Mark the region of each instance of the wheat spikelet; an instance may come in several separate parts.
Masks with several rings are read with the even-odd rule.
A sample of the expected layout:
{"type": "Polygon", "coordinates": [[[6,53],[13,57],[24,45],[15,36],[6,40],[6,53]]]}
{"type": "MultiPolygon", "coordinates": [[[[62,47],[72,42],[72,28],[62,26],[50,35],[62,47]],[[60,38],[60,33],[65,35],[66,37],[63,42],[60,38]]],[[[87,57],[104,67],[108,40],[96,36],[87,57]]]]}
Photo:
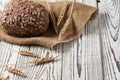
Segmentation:
{"type": "Polygon", "coordinates": [[[0,80],[9,80],[9,77],[0,77],[0,80]]]}
{"type": "Polygon", "coordinates": [[[53,56],[49,57],[39,58],[33,60],[30,62],[28,63],[38,65],[39,64],[43,64],[55,61],[58,56],[54,57],[53,56]]]}
{"type": "Polygon", "coordinates": [[[75,0],[73,0],[71,10],[71,12],[67,20],[66,19],[66,24],[65,22],[64,26],[69,26],[72,21],[72,15],[74,7],[75,0]]]}
{"type": "Polygon", "coordinates": [[[58,33],[57,24],[54,12],[53,13],[53,8],[52,10],[48,2],[49,1],[46,1],[48,9],[49,9],[48,12],[49,10],[50,17],[53,24],[53,26],[55,30],[56,33],[58,33]]]}
{"type": "Polygon", "coordinates": [[[5,66],[5,67],[8,72],[16,74],[23,77],[26,77],[26,75],[21,71],[8,65],[5,66]]]}
{"type": "Polygon", "coordinates": [[[53,24],[53,26],[55,30],[56,33],[58,33],[57,24],[56,20],[55,15],[52,9],[50,10],[49,11],[51,20],[53,24]]]}
{"type": "Polygon", "coordinates": [[[38,54],[28,51],[24,51],[22,50],[18,52],[20,54],[25,56],[36,57],[38,56],[38,54]]]}
{"type": "Polygon", "coordinates": [[[4,45],[0,44],[1,45],[13,51],[25,56],[36,57],[38,56],[38,54],[28,51],[22,51],[24,50],[19,51],[12,49],[4,45]]]}
{"type": "Polygon", "coordinates": [[[66,10],[68,5],[67,4],[66,2],[65,2],[60,12],[57,23],[57,27],[58,27],[60,31],[60,25],[65,15],[66,10]]]}

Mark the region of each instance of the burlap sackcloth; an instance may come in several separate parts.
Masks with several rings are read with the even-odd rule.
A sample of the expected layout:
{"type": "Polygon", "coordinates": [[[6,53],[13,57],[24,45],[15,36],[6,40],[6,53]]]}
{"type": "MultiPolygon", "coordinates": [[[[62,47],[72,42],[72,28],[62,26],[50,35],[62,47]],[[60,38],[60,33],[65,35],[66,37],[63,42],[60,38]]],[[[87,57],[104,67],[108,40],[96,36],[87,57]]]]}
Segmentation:
{"type": "MultiPolygon", "coordinates": [[[[73,2],[68,2],[68,7],[67,7],[65,15],[63,20],[63,24],[62,24],[63,26],[60,31],[58,35],[54,30],[53,26],[50,23],[48,31],[43,35],[39,37],[35,37],[25,38],[16,37],[6,34],[1,28],[0,26],[0,39],[7,42],[15,44],[20,44],[27,45],[34,44],[44,46],[48,48],[52,48],[51,49],[55,46],[60,43],[63,43],[71,41],[79,37],[80,37],[80,36],[82,32],[83,27],[84,27],[88,20],[93,19],[97,13],[97,9],[98,8],[87,5],[81,3],[75,2],[72,16],[72,21],[69,26],[64,26],[65,22],[66,24],[66,19],[68,18],[70,11],[72,3],[73,2]]],[[[52,8],[54,13],[55,13],[56,19],[57,20],[59,15],[60,9],[61,11],[62,6],[64,3],[64,1],[60,1],[62,2],[53,2],[49,3],[51,8],[52,8]]],[[[41,4],[47,9],[48,9],[46,2],[41,2],[37,0],[35,1],[41,4]]],[[[36,0],[32,0],[34,1],[36,0]]]]}

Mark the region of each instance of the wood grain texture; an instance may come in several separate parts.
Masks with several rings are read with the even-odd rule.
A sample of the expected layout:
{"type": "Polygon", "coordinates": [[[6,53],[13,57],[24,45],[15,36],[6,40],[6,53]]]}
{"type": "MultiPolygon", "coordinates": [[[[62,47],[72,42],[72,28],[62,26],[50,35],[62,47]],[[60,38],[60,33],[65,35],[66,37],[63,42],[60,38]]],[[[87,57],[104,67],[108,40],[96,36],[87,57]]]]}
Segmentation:
{"type": "Polygon", "coordinates": [[[104,73],[103,71],[104,76],[104,80],[120,80],[120,49],[119,51],[120,37],[119,39],[120,35],[119,36],[120,32],[120,1],[118,0],[103,0],[103,1],[101,0],[101,3],[99,5],[100,10],[99,13],[100,11],[99,20],[100,20],[99,27],[100,25],[99,29],[100,27],[101,37],[102,55],[103,65],[104,73]]]}
{"type": "MultiPolygon", "coordinates": [[[[39,54],[39,56],[46,56],[57,55],[61,56],[61,59],[57,62],[47,64],[38,66],[23,65],[19,65],[19,63],[27,62],[34,58],[29,57],[29,58],[24,57],[13,51],[11,51],[7,48],[0,46],[0,62],[2,63],[0,69],[1,76],[6,76],[4,77],[10,76],[10,80],[120,80],[120,61],[119,46],[120,40],[119,36],[120,16],[120,1],[118,0],[101,0],[101,3],[99,3],[99,16],[96,20],[90,21],[87,23],[85,28],[83,31],[83,35],[78,39],[73,41],[73,42],[62,44],[58,46],[57,45],[57,50],[50,50],[43,47],[37,46],[20,46],[11,44],[1,41],[1,44],[3,44],[13,49],[18,50],[29,50],[35,52],[39,54]],[[22,78],[16,75],[11,74],[6,71],[2,66],[2,64],[16,64],[15,67],[22,70],[26,73],[28,77],[26,78],[22,78]],[[99,34],[100,31],[100,36],[99,34]]],[[[81,0],[80,2],[91,5],[96,6],[96,1],[90,0],[81,0]]]]}
{"type": "MultiPolygon", "coordinates": [[[[83,65],[82,63],[83,72],[81,72],[83,76],[81,79],[82,80],[103,80],[103,77],[102,72],[103,74],[102,70],[103,72],[102,68],[101,53],[100,42],[99,27],[98,22],[98,18],[92,21],[89,21],[86,25],[86,26],[83,32],[82,41],[82,52],[83,50],[82,55],[82,61],[83,65]]],[[[90,2],[93,6],[97,6],[97,4],[96,4],[97,2],[93,2],[93,0],[88,0],[90,1],[86,0],[83,0],[83,2],[89,4],[90,2]]]]}

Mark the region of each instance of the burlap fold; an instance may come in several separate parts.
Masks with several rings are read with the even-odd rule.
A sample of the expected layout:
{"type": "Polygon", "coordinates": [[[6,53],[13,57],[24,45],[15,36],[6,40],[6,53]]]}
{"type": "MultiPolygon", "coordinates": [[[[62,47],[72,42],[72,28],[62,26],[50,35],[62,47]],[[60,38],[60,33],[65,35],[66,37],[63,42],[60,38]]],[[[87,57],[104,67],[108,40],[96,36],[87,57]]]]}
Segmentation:
{"type": "MultiPolygon", "coordinates": [[[[25,38],[15,37],[7,34],[3,31],[1,27],[0,28],[0,39],[4,41],[16,44],[21,44],[26,45],[31,44],[35,44],[43,46],[50,48],[52,48],[56,45],[60,43],[63,43],[71,41],[79,37],[80,37],[80,36],[82,32],[82,30],[88,20],[94,18],[96,14],[97,10],[97,9],[98,8],[94,7],[80,3],[76,2],[75,3],[73,11],[72,18],[69,25],[67,26],[65,25],[66,21],[69,16],[71,8],[71,6],[72,2],[68,2],[68,5],[66,10],[65,13],[64,19],[62,20],[62,24],[61,24],[62,26],[60,30],[59,34],[55,34],[57,33],[55,32],[53,27],[51,23],[48,30],[44,35],[43,35],[39,37],[35,37],[25,38]]],[[[59,15],[60,9],[61,9],[63,4],[65,3],[63,2],[54,2],[50,3],[51,8],[52,8],[54,13],[55,13],[56,20],[57,20],[59,15]]],[[[37,2],[43,5],[47,10],[48,8],[46,4],[46,2],[37,2]]]]}

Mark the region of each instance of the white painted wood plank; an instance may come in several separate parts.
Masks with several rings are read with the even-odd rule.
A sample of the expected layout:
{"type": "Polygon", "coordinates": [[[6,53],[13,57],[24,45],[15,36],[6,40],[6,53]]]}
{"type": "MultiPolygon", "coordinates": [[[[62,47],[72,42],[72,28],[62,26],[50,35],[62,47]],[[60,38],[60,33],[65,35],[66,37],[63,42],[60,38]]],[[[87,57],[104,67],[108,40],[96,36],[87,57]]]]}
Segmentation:
{"type": "MultiPolygon", "coordinates": [[[[99,36],[99,29],[98,29],[99,27],[98,27],[98,22],[97,19],[96,20],[91,21],[87,25],[83,33],[82,40],[81,39],[78,39],[78,41],[77,44],[79,44],[79,45],[77,45],[77,48],[78,50],[76,50],[77,54],[75,52],[73,52],[73,54],[77,55],[78,54],[79,56],[77,56],[75,57],[72,55],[69,54],[71,56],[71,59],[68,59],[66,60],[66,59],[64,60],[67,61],[67,60],[70,60],[72,62],[73,61],[74,62],[74,60],[81,60],[76,63],[79,64],[78,68],[75,68],[74,66],[76,66],[76,65],[70,65],[70,63],[67,63],[65,61],[64,66],[65,68],[67,68],[67,70],[63,70],[64,71],[64,73],[67,71],[68,72],[69,71],[69,73],[65,73],[70,75],[70,73],[72,73],[73,72],[73,69],[71,68],[73,66],[74,69],[79,69],[77,70],[79,74],[76,74],[76,73],[75,74],[71,74],[70,80],[73,80],[74,79],[74,80],[80,80],[81,79],[81,80],[102,80],[103,79],[103,76],[102,76],[102,62],[101,62],[101,50],[100,50],[100,42],[99,42],[100,41],[100,38],[99,38],[100,36],[99,36]],[[76,75],[80,77],[76,77],[74,78],[71,76],[76,75]],[[80,44],[82,47],[79,46],[80,44]],[[70,69],[71,68],[71,71],[69,71],[70,69]],[[81,59],[81,56],[82,56],[82,59],[81,59]],[[82,72],[80,70],[82,70],[82,72]],[[71,59],[73,59],[71,60],[71,59]],[[80,62],[78,63],[78,62],[80,62]],[[83,63],[81,64],[81,63],[83,63]],[[80,63],[80,64],[79,64],[80,63]],[[69,67],[68,67],[69,66],[69,67]],[[71,67],[70,66],[71,66],[71,67]],[[69,69],[69,70],[68,70],[69,69]]],[[[88,1],[85,1],[83,0],[82,2],[84,2],[85,4],[93,5],[93,6],[97,6],[95,5],[96,4],[96,1],[93,1],[93,0],[90,1],[88,0],[88,1]],[[93,2],[91,3],[91,1],[93,2]]],[[[68,79],[68,75],[65,75],[63,76],[63,80],[65,78],[65,79],[68,79]],[[66,77],[66,78],[65,77],[66,77]]],[[[71,54],[72,54],[72,50],[69,50],[69,52],[71,52],[71,54]]],[[[76,46],[74,42],[73,45],[70,46],[74,46],[74,45],[76,46]]],[[[72,48],[73,50],[74,51],[76,49],[72,48]]],[[[71,63],[71,64],[74,64],[74,63],[71,63]]],[[[67,58],[67,57],[64,57],[67,58]]],[[[66,55],[67,56],[67,54],[66,55]]],[[[69,45],[70,45],[70,44],[69,45]]],[[[66,46],[65,46],[66,47],[66,46]]],[[[68,46],[67,46],[68,47],[68,46]]],[[[76,48],[76,47],[75,47],[76,48]]]]}
{"type": "MultiPolygon", "coordinates": [[[[98,21],[98,17],[96,20],[90,21],[88,23],[86,26],[86,27],[83,32],[82,41],[82,73],[81,71],[82,75],[81,80],[103,80],[102,69],[101,53],[100,42],[99,28],[98,21]]],[[[83,3],[90,5],[95,6],[97,7],[97,3],[96,0],[92,1],[94,0],[83,0],[83,3]]]]}
{"type": "MultiPolygon", "coordinates": [[[[6,76],[10,75],[10,78],[13,78],[13,74],[9,74],[5,69],[3,65],[8,64],[15,64],[16,63],[17,55],[19,55],[15,52],[10,50],[9,49],[2,46],[1,45],[0,51],[1,51],[0,55],[2,55],[0,58],[1,62],[0,60],[1,67],[2,71],[1,69],[1,74],[2,76],[6,76]]],[[[6,43],[2,41],[1,42],[0,44],[2,44],[6,46],[12,48],[13,46],[16,51],[19,47],[15,45],[12,45],[8,43],[6,43]]]]}
{"type": "Polygon", "coordinates": [[[104,75],[104,80],[120,80],[120,64],[119,66],[120,62],[120,51],[119,53],[120,49],[119,46],[120,40],[119,35],[120,37],[119,33],[120,35],[120,1],[118,0],[103,0],[103,1],[101,0],[101,3],[99,5],[100,14],[99,18],[100,22],[99,26],[100,26],[101,37],[102,47],[101,46],[102,50],[102,57],[103,61],[104,75]]]}
{"type": "MultiPolygon", "coordinates": [[[[17,68],[22,70],[26,73],[28,77],[26,78],[22,78],[18,76],[11,74],[10,74],[1,67],[2,70],[0,70],[2,74],[6,76],[9,75],[10,75],[11,80],[43,80],[81,80],[102,80],[102,76],[101,57],[100,50],[99,35],[98,26],[97,21],[98,23],[97,18],[95,21],[91,21],[87,24],[85,29],[84,30],[82,38],[79,38],[79,39],[69,43],[62,44],[57,47],[58,49],[54,51],[55,50],[50,50],[43,47],[37,46],[19,46],[13,45],[6,43],[5,44],[9,47],[13,49],[19,50],[29,50],[38,53],[41,57],[46,56],[57,55],[61,56],[61,58],[60,60],[56,62],[43,65],[36,66],[22,65],[17,65],[20,63],[27,62],[34,58],[27,58],[23,56],[21,56],[15,53],[15,54],[10,53],[10,51],[5,48],[7,50],[4,50],[3,51],[1,47],[0,50],[2,50],[2,55],[5,56],[6,53],[6,57],[3,57],[6,60],[3,60],[7,63],[15,63],[17,68]],[[11,60],[15,59],[14,60],[14,61],[11,60]]],[[[90,5],[96,6],[96,1],[94,0],[94,1],[92,0],[92,2],[88,0],[80,0],[78,1],[83,2],[90,5]]],[[[2,44],[5,42],[1,42],[2,44]]]]}

